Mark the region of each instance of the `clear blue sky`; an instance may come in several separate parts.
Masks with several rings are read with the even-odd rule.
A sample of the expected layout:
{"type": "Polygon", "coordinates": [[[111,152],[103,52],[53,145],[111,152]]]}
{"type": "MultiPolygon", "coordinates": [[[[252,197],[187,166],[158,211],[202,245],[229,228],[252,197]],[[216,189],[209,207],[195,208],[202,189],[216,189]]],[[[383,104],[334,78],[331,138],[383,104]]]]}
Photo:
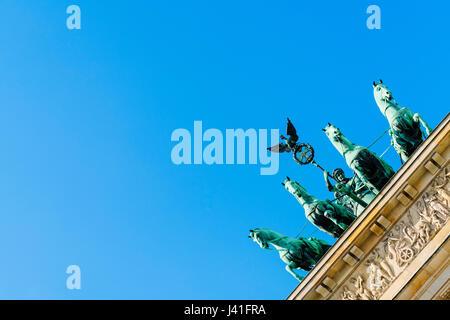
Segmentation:
{"type": "MultiPolygon", "coordinates": [[[[280,184],[286,175],[303,182],[307,189],[320,198],[330,198],[318,168],[297,166],[289,156],[281,157],[279,174],[261,177],[258,165],[175,166],[170,160],[172,130],[179,128],[192,129],[194,120],[202,120],[204,128],[284,129],[287,115],[298,128],[300,139],[314,145],[319,163],[330,170],[342,166],[350,174],[343,160],[320,129],[328,122],[338,125],[353,142],[367,146],[385,130],[388,124],[374,102],[371,82],[380,78],[391,88],[398,103],[420,113],[434,128],[449,110],[449,3],[442,1],[252,1],[121,1],[1,0],[0,5],[0,215],[0,299],[283,299],[298,285],[275,252],[262,250],[247,237],[249,228],[266,227],[294,237],[305,222],[303,209],[280,184]],[[376,3],[382,8],[382,29],[373,31],[366,29],[366,7],[376,3]],[[66,268],[73,263],[82,267],[82,290],[66,290],[66,268]],[[82,9],[82,30],[66,29],[66,8],[75,3],[82,9]]],[[[397,170],[399,158],[391,148],[384,158],[397,170]]],[[[372,149],[381,154],[390,142],[385,136],[372,149]]],[[[308,235],[316,229],[309,224],[302,235],[308,235]]],[[[318,231],[313,235],[334,241],[318,231]]]]}

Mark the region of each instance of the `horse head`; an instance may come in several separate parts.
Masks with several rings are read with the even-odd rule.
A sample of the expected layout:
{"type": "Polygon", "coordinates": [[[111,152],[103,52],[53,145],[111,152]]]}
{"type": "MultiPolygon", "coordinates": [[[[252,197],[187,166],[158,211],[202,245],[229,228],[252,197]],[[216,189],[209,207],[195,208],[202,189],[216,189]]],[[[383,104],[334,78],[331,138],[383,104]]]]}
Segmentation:
{"type": "Polygon", "coordinates": [[[339,128],[329,123],[328,123],[327,127],[323,129],[322,129],[331,141],[340,142],[342,137],[342,133],[339,128]]]}
{"type": "Polygon", "coordinates": [[[289,177],[285,177],[287,178],[282,184],[285,188],[288,191],[295,196],[296,195],[300,197],[302,197],[308,194],[305,188],[298,183],[298,182],[290,180],[290,178],[289,177]]]}
{"type": "Polygon", "coordinates": [[[385,104],[392,101],[393,97],[392,93],[385,84],[384,85],[381,79],[379,83],[373,82],[374,92],[374,96],[377,103],[378,104],[382,103],[385,104]]]}
{"type": "Polygon", "coordinates": [[[269,247],[268,240],[269,242],[268,235],[269,229],[259,228],[255,228],[257,229],[250,230],[250,233],[249,238],[252,238],[254,242],[258,243],[259,246],[264,249],[268,249],[269,247]]]}

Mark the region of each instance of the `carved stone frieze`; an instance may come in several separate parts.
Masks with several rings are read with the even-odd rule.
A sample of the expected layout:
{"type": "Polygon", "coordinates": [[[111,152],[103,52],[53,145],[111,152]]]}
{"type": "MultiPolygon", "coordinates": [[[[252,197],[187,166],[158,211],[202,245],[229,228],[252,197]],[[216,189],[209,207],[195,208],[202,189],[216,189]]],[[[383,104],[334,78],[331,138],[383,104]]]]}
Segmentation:
{"type": "Polygon", "coordinates": [[[352,300],[378,300],[386,290],[399,275],[405,269],[447,222],[450,217],[450,165],[441,171],[433,181],[417,199],[409,209],[362,262],[351,277],[344,283],[334,296],[335,299],[352,300]]]}

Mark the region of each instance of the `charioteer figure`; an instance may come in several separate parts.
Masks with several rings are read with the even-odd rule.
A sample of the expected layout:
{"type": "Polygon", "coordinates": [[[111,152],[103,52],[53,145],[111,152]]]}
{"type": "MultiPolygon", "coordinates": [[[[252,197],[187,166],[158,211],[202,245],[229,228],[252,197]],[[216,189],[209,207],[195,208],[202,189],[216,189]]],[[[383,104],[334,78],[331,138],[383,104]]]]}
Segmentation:
{"type": "Polygon", "coordinates": [[[337,183],[334,186],[330,181],[328,171],[324,170],[324,177],[327,188],[330,192],[334,192],[337,204],[341,205],[352,211],[355,216],[359,216],[373,199],[375,198],[375,194],[368,189],[355,175],[353,178],[347,178],[342,168],[338,168],[333,171],[332,176],[337,183]]]}

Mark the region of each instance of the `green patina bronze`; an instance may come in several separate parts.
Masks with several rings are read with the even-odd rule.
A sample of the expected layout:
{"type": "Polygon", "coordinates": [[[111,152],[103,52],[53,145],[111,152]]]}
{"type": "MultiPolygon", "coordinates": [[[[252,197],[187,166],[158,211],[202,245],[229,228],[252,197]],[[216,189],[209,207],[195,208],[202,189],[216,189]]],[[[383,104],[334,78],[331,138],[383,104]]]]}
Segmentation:
{"type": "Polygon", "coordinates": [[[339,238],[341,235],[354,220],[356,217],[347,209],[343,206],[334,203],[329,200],[321,200],[314,197],[307,192],[305,188],[295,181],[291,181],[288,176],[287,179],[283,184],[286,189],[295,197],[305,210],[305,215],[308,220],[322,231],[329,234],[335,238],[339,238]]]}
{"type": "Polygon", "coordinates": [[[266,228],[257,228],[250,231],[249,237],[259,244],[261,248],[278,251],[281,259],[283,261],[287,264],[286,269],[292,275],[299,281],[304,279],[293,270],[297,269],[302,269],[309,272],[331,246],[323,240],[312,238],[307,239],[301,237],[297,239],[286,236],[266,228]],[[270,249],[270,244],[275,248],[276,249],[270,249]]]}
{"type": "Polygon", "coordinates": [[[310,144],[304,143],[299,143],[298,140],[299,138],[296,129],[288,117],[287,120],[287,126],[286,133],[289,138],[287,138],[280,134],[280,139],[285,141],[271,147],[267,148],[267,150],[278,153],[291,152],[293,153],[293,158],[298,164],[303,165],[313,162],[314,156],[314,150],[310,144]]]}
{"type": "Polygon", "coordinates": [[[391,166],[373,152],[368,149],[368,148],[356,145],[344,136],[340,130],[340,129],[329,123],[325,129],[322,129],[326,134],[334,146],[345,159],[348,166],[352,169],[355,174],[374,194],[378,194],[383,187],[395,173],[391,166]]]}
{"type": "Polygon", "coordinates": [[[414,114],[407,108],[399,106],[393,98],[392,92],[383,83],[381,79],[379,83],[373,82],[375,100],[380,110],[389,122],[390,128],[389,133],[391,137],[392,144],[404,163],[406,162],[412,154],[422,142],[424,135],[420,127],[421,123],[426,131],[427,135],[431,134],[432,129],[422,118],[418,113],[414,114]]]}
{"type": "Polygon", "coordinates": [[[371,201],[375,198],[375,194],[368,189],[355,175],[353,178],[346,178],[344,172],[341,168],[338,168],[333,171],[332,177],[337,183],[333,186],[330,181],[328,172],[324,170],[324,177],[327,188],[330,192],[334,192],[337,204],[341,205],[352,211],[355,216],[359,216],[371,201]]]}
{"type": "MultiPolygon", "coordinates": [[[[395,173],[391,166],[369,149],[355,144],[343,135],[339,128],[330,124],[323,130],[331,142],[343,157],[354,173],[353,178],[347,178],[341,168],[335,169],[331,175],[314,161],[314,150],[311,145],[297,142],[299,138],[292,122],[288,118],[286,133],[289,137],[280,136],[282,142],[267,149],[273,152],[292,152],[295,162],[304,165],[312,163],[324,172],[324,179],[328,190],[334,193],[336,202],[318,199],[308,193],[305,188],[298,183],[287,178],[283,185],[298,201],[304,209],[306,218],[320,230],[338,239],[359,214],[360,215],[395,173]],[[330,178],[336,181],[334,185],[330,182],[330,178]]],[[[408,108],[400,107],[393,98],[392,93],[380,79],[379,83],[373,82],[375,100],[381,112],[388,120],[390,128],[391,143],[403,162],[407,161],[422,142],[425,136],[421,128],[421,124],[425,129],[427,135],[431,134],[432,129],[422,118],[419,114],[413,114],[408,108]]],[[[301,238],[297,239],[288,237],[266,228],[258,228],[250,231],[250,237],[263,248],[278,251],[282,260],[287,264],[286,270],[300,281],[304,278],[294,272],[295,268],[310,271],[330,247],[325,241],[314,238],[301,238]],[[270,248],[270,243],[274,248],[270,248]]]]}

